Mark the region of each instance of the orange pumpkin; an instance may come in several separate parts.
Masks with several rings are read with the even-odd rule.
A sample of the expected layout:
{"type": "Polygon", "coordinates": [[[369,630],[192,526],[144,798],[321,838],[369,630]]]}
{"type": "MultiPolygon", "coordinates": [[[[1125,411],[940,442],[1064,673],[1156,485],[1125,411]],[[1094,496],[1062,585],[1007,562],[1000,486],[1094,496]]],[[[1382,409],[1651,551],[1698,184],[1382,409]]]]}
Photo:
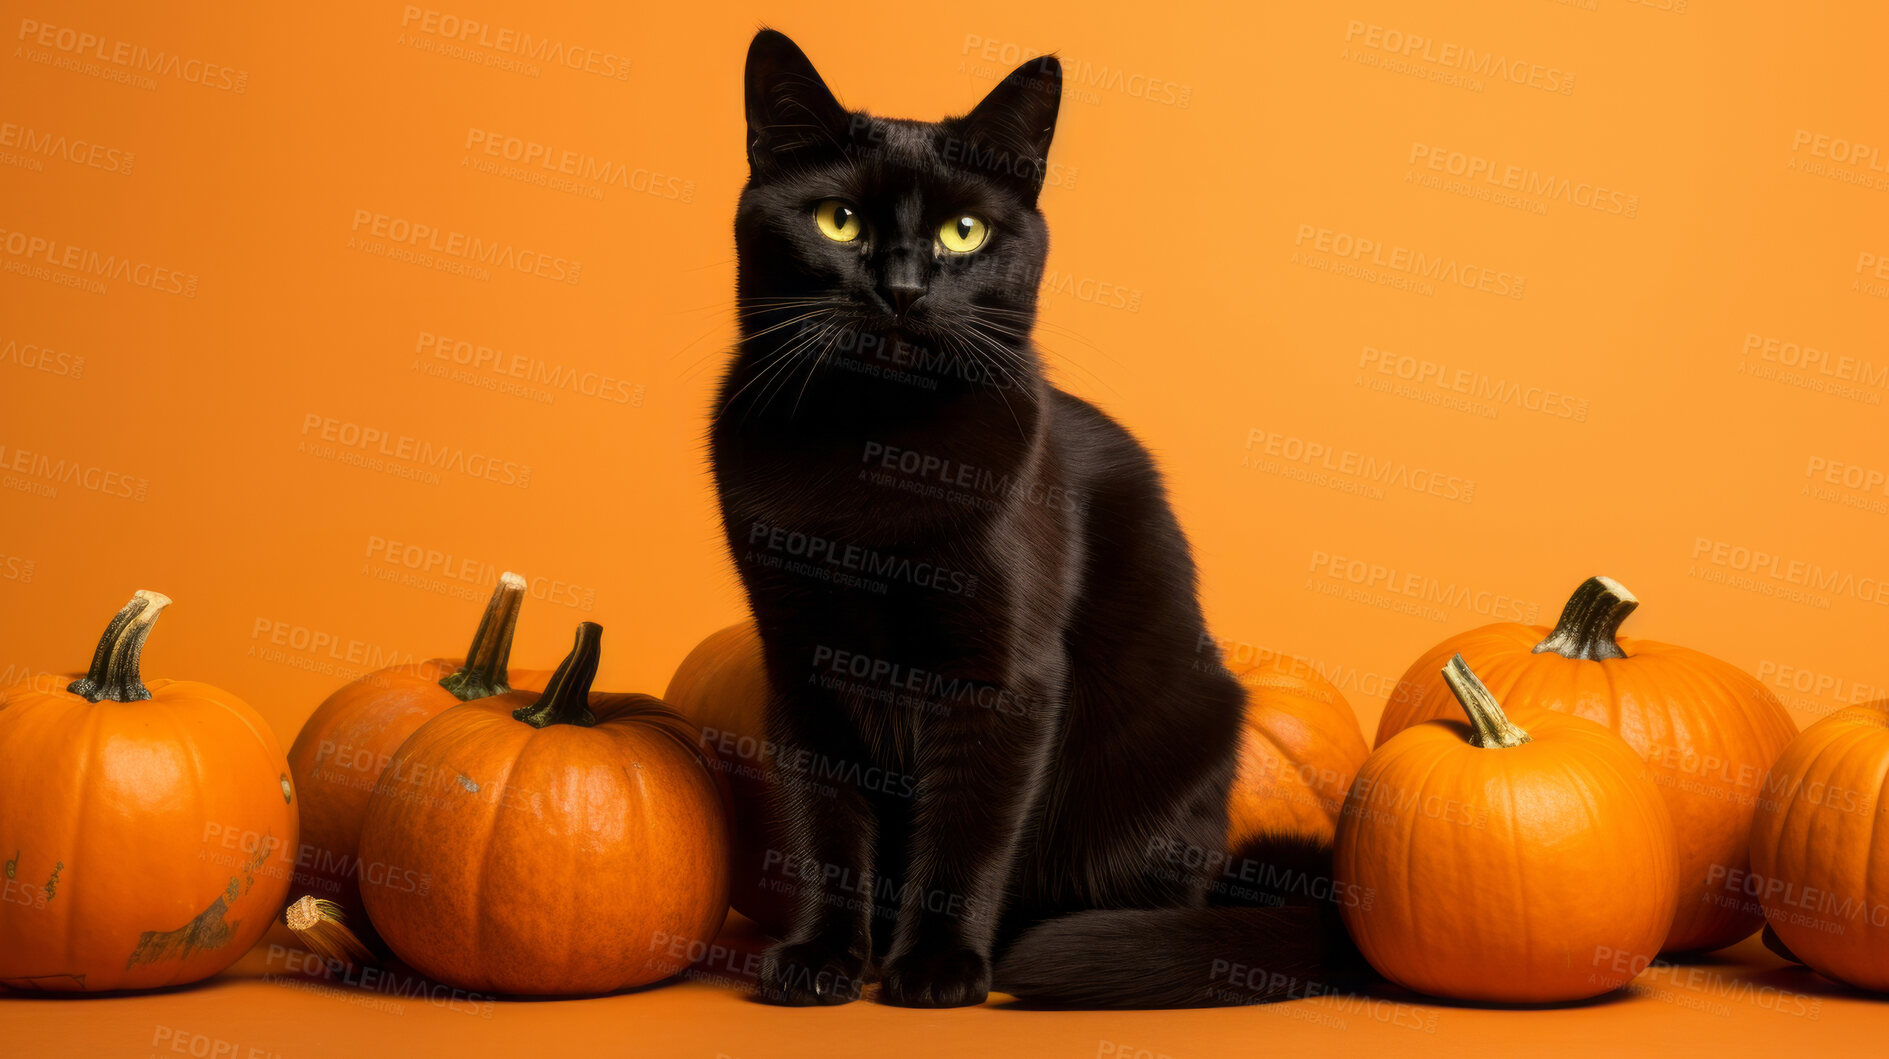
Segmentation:
{"type": "Polygon", "coordinates": [[[1678,867],[1672,818],[1641,757],[1621,739],[1597,724],[1564,713],[1530,710],[1517,713],[1526,730],[1513,722],[1458,655],[1444,674],[1472,724],[1440,720],[1409,727],[1379,747],[1361,767],[1342,813],[1335,856],[1336,885],[1357,898],[1341,904],[1341,914],[1361,953],[1384,976],[1417,992],[1458,999],[1511,1003],[1561,1002],[1596,996],[1624,985],[1650,962],[1669,930],[1675,909],[1678,867]]]}
{"type": "Polygon", "coordinates": [[[769,693],[758,634],[751,622],[742,622],[715,632],[700,643],[679,665],[662,698],[695,725],[701,744],[710,750],[724,772],[728,794],[727,813],[731,845],[731,905],[766,931],[778,935],[784,932],[794,908],[797,882],[783,871],[779,844],[773,841],[766,778],[768,748],[763,715],[769,693]]]}
{"type": "Polygon", "coordinates": [[[1375,739],[1378,747],[1413,724],[1456,715],[1457,705],[1436,672],[1445,660],[1460,653],[1500,700],[1574,714],[1611,728],[1644,756],[1668,802],[1680,840],[1679,902],[1671,934],[1661,949],[1670,953],[1718,949],[1750,935],[1762,922],[1754,906],[1724,889],[1727,876],[1747,869],[1749,830],[1766,772],[1795,734],[1795,724],[1770,690],[1736,667],[1694,650],[1651,641],[1617,637],[1617,629],[1639,603],[1620,583],[1604,577],[1587,580],[1572,595],[1555,629],[1511,623],[1492,624],[1446,640],[1413,664],[1389,698],[1375,739]]]}
{"type": "Polygon", "coordinates": [[[591,695],[599,656],[600,626],[581,623],[575,647],[540,694],[518,691],[453,707],[420,727],[396,752],[369,804],[359,844],[362,862],[388,865],[389,871],[361,880],[367,915],[397,956],[433,979],[481,992],[529,995],[576,995],[608,992],[668,978],[698,960],[725,920],[728,890],[727,834],[715,770],[687,721],[650,695],[591,695]]]}
{"type": "Polygon", "coordinates": [[[1369,753],[1357,716],[1338,689],[1299,659],[1270,654],[1256,662],[1232,671],[1247,692],[1237,775],[1229,794],[1228,851],[1237,851],[1244,844],[1267,835],[1302,835],[1331,843],[1351,781],[1369,753]]]}
{"type": "Polygon", "coordinates": [[[363,676],[331,694],[303,725],[287,756],[301,796],[302,845],[299,853],[296,891],[339,904],[347,915],[358,920],[361,876],[381,873],[386,867],[358,860],[359,834],[369,797],[396,749],[423,723],[461,702],[502,694],[514,688],[542,689],[548,671],[507,671],[515,626],[526,585],[522,577],[507,571],[498,581],[465,658],[436,658],[416,666],[388,667],[363,676]]]}
{"type": "Polygon", "coordinates": [[[296,791],[283,755],[265,720],[234,695],[202,682],[141,678],[141,652],[154,622],[171,600],[142,590],[111,620],[85,676],[24,684],[0,692],[0,857],[6,860],[0,895],[0,985],[19,990],[93,993],[170,986],[204,979],[228,967],[258,941],[284,903],[297,849],[296,791]]]}
{"type": "Polygon", "coordinates": [[[1751,876],[1730,881],[1734,888],[1761,903],[1770,927],[1792,958],[1828,977],[1865,989],[1889,992],[1889,827],[1880,826],[1889,809],[1884,777],[1889,776],[1889,700],[1839,710],[1811,725],[1789,745],[1773,766],[1751,830],[1751,876]]]}

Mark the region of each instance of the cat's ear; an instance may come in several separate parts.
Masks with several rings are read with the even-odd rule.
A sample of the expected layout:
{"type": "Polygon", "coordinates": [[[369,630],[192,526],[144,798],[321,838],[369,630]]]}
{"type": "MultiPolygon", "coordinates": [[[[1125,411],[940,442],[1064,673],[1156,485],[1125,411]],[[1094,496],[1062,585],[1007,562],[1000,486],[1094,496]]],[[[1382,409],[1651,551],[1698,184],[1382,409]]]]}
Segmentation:
{"type": "Polygon", "coordinates": [[[746,60],[745,93],[748,130],[748,155],[752,174],[758,175],[789,162],[795,156],[815,152],[843,152],[851,116],[839,103],[805,55],[787,36],[775,30],[763,29],[754,37],[746,60]]]}
{"type": "Polygon", "coordinates": [[[976,149],[970,156],[990,159],[985,168],[996,168],[1027,183],[1029,201],[1034,202],[1047,174],[1047,158],[1054,132],[1062,94],[1062,67],[1055,55],[1046,55],[1026,62],[1014,70],[963,120],[963,129],[976,149]]]}

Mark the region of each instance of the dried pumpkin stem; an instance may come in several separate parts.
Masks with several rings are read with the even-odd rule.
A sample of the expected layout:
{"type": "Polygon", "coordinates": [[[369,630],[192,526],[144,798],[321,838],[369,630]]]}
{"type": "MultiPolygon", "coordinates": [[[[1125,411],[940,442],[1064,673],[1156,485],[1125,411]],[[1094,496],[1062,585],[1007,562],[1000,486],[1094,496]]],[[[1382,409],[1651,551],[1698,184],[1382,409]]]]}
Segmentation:
{"type": "Polygon", "coordinates": [[[508,571],[501,575],[486,608],[462,666],[453,673],[441,679],[438,684],[463,701],[504,694],[510,691],[508,667],[515,628],[527,584],[520,575],[508,571]]]}
{"type": "Polygon", "coordinates": [[[586,727],[597,724],[597,720],[589,707],[589,697],[600,659],[601,626],[592,622],[582,622],[578,627],[573,651],[561,662],[536,704],[514,710],[513,717],[540,729],[552,724],[569,724],[586,727]]]}
{"type": "Polygon", "coordinates": [[[290,904],[284,912],[284,922],[311,951],[329,961],[359,966],[371,966],[379,963],[374,954],[347,926],[345,912],[338,904],[308,895],[290,904]]]}
{"type": "Polygon", "coordinates": [[[1583,582],[1570,597],[1552,633],[1533,648],[1533,653],[1554,652],[1571,659],[1600,660],[1627,657],[1616,641],[1621,623],[1640,605],[1638,599],[1619,582],[1599,575],[1583,582]]]}
{"type": "Polygon", "coordinates": [[[115,615],[99,642],[87,675],[71,682],[66,690],[93,703],[106,699],[119,702],[131,702],[151,699],[151,693],[142,682],[140,668],[141,654],[156,619],[172,601],[165,594],[139,589],[130,602],[115,615]]]}
{"type": "Polygon", "coordinates": [[[1529,734],[1509,720],[1495,697],[1467,665],[1461,655],[1457,653],[1442,671],[1444,679],[1468,716],[1474,729],[1470,744],[1482,748],[1511,748],[1531,741],[1529,734]]]}

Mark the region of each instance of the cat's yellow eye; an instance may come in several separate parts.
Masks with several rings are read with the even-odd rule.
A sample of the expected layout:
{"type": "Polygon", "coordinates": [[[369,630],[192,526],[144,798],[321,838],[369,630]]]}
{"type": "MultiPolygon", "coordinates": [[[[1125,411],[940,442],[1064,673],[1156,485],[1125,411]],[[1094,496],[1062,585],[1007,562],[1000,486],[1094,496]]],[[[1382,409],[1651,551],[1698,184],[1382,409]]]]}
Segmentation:
{"type": "Polygon", "coordinates": [[[814,215],[818,228],[827,238],[840,242],[850,242],[857,238],[861,231],[862,225],[857,211],[843,201],[831,199],[820,202],[815,208],[814,215]]]}
{"type": "Polygon", "coordinates": [[[963,214],[949,220],[939,228],[939,240],[946,250],[956,253],[969,253],[978,249],[988,239],[989,227],[981,218],[968,214],[963,214]]]}

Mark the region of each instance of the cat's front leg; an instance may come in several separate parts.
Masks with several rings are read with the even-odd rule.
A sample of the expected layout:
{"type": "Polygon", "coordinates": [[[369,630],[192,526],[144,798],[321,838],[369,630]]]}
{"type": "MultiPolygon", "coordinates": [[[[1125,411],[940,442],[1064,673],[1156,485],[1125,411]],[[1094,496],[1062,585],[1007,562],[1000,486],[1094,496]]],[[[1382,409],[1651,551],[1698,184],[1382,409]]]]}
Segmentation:
{"type": "Polygon", "coordinates": [[[909,869],[901,892],[899,919],[882,978],[880,1000],[890,1004],[914,1007],[952,1007],[983,1003],[991,986],[991,949],[1024,824],[1040,798],[1057,712],[1045,695],[992,687],[989,694],[950,704],[951,716],[926,721],[917,773],[919,794],[911,834],[909,869]]]}
{"type": "Polygon", "coordinates": [[[768,949],[764,957],[757,993],[766,1002],[794,1006],[843,1004],[859,998],[872,954],[871,929],[874,844],[877,824],[869,798],[856,785],[845,781],[845,761],[858,760],[858,741],[841,726],[814,722],[830,706],[795,695],[778,700],[769,709],[769,729],[773,755],[769,783],[780,827],[777,831],[785,873],[797,886],[796,903],[786,938],[768,949]]]}

